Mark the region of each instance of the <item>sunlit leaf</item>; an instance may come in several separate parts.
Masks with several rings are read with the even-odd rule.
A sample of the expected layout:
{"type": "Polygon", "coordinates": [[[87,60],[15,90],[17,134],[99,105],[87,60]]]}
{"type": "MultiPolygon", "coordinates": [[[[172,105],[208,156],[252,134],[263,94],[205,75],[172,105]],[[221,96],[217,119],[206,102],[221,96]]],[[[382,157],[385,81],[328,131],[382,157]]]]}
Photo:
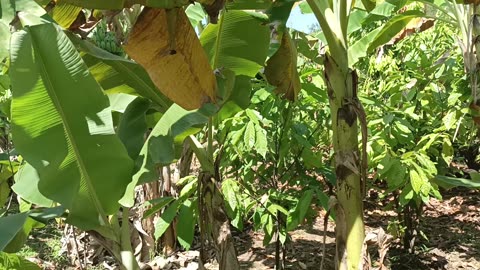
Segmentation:
{"type": "Polygon", "coordinates": [[[200,39],[203,46],[210,60],[210,63],[213,68],[226,68],[232,70],[237,75],[245,75],[251,77],[255,75],[264,64],[267,55],[269,44],[269,30],[265,23],[266,21],[259,13],[245,12],[243,11],[231,10],[224,13],[219,20],[218,24],[209,24],[201,34],[200,39]]]}
{"type": "Polygon", "coordinates": [[[207,57],[183,9],[172,10],[167,13],[164,9],[157,9],[145,8],[137,21],[128,38],[128,42],[124,47],[129,56],[145,68],[158,89],[173,101],[186,109],[199,109],[204,103],[216,101],[216,82],[214,74],[207,57]]]}
{"type": "Polygon", "coordinates": [[[130,181],[133,164],[120,140],[115,134],[108,99],[103,93],[101,88],[90,74],[79,54],[61,29],[49,23],[28,27],[12,36],[11,66],[10,75],[12,86],[12,132],[17,149],[22,155],[37,171],[40,176],[38,189],[44,196],[60,203],[70,210],[67,221],[83,229],[91,229],[100,225],[99,215],[114,214],[119,206],[118,201],[123,194],[126,186],[130,181]]]}

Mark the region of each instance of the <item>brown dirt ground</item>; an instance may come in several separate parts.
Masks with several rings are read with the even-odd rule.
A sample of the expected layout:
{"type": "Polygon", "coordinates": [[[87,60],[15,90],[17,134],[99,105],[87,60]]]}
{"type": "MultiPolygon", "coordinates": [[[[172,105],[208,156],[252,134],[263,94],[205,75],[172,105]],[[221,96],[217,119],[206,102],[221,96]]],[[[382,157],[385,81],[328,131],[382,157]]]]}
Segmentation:
{"type": "MultiPolygon", "coordinates": [[[[426,237],[418,236],[417,247],[413,254],[406,253],[401,247],[400,239],[393,239],[388,246],[383,245],[383,250],[387,251],[383,270],[389,269],[396,270],[480,270],[480,190],[471,190],[459,188],[444,192],[443,201],[432,199],[429,204],[424,207],[419,227],[426,237]]],[[[325,212],[320,210],[319,216],[313,223],[304,225],[299,229],[291,233],[291,240],[287,245],[285,268],[302,270],[309,269],[320,269],[323,240],[323,219],[325,212]]],[[[233,231],[242,269],[274,269],[275,257],[275,243],[271,244],[266,247],[263,246],[263,233],[248,229],[243,232],[233,231]]],[[[149,263],[153,269],[186,269],[191,270],[198,269],[199,244],[197,240],[191,251],[177,252],[167,258],[156,257],[149,263]]],[[[392,211],[384,211],[379,204],[388,203],[390,198],[382,200],[375,200],[367,201],[365,215],[366,230],[368,237],[381,229],[387,231],[388,224],[396,220],[396,213],[392,211]]],[[[333,264],[335,252],[334,231],[334,223],[329,221],[326,233],[326,253],[324,270],[334,270],[333,264]]],[[[379,264],[378,247],[369,245],[369,252],[373,269],[378,269],[379,264]]],[[[218,269],[214,262],[206,265],[207,269],[211,270],[218,269]]],[[[80,269],[77,267],[63,267],[61,269],[80,269]]],[[[94,269],[108,269],[100,266],[94,269]]],[[[60,269],[44,267],[44,269],[60,269]]],[[[215,257],[211,251],[211,258],[215,257]]]]}
{"type": "MultiPolygon", "coordinates": [[[[420,230],[424,232],[427,239],[419,239],[414,254],[404,252],[398,239],[394,239],[386,256],[384,269],[401,270],[411,269],[420,270],[452,270],[457,269],[480,270],[480,191],[458,188],[445,192],[442,202],[434,199],[425,207],[420,223],[420,230]]],[[[286,269],[320,269],[322,249],[323,225],[323,212],[312,225],[306,225],[291,233],[292,240],[287,246],[286,269]]],[[[273,269],[275,261],[275,244],[263,247],[263,233],[250,230],[243,233],[234,233],[242,269],[273,269]]],[[[395,211],[385,211],[367,207],[365,218],[367,232],[375,232],[380,226],[386,231],[388,223],[394,220],[396,216],[395,211]]],[[[333,262],[335,252],[334,235],[334,224],[330,221],[327,228],[325,265],[324,270],[334,270],[333,262]]],[[[373,267],[378,267],[377,247],[369,248],[373,267]]],[[[213,264],[208,269],[216,269],[213,264]]]]}

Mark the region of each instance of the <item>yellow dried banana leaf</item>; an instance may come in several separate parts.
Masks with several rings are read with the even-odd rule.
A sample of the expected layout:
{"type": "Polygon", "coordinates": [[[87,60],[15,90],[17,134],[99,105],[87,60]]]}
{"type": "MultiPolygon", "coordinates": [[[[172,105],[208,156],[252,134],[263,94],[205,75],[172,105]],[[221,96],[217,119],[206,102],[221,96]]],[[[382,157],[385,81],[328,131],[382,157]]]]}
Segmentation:
{"type": "Polygon", "coordinates": [[[301,85],[297,68],[297,53],[295,45],[288,32],[284,32],[282,38],[280,48],[275,53],[267,62],[267,65],[265,69],[265,75],[269,84],[276,86],[276,93],[283,94],[285,98],[292,101],[296,100],[301,88],[301,85]]]}
{"type": "Polygon", "coordinates": [[[168,16],[165,9],[144,8],[132,31],[124,48],[129,56],[145,68],[154,83],[161,92],[183,108],[189,110],[200,108],[205,103],[215,101],[216,85],[215,76],[202,46],[183,9],[170,10],[168,16]]]}

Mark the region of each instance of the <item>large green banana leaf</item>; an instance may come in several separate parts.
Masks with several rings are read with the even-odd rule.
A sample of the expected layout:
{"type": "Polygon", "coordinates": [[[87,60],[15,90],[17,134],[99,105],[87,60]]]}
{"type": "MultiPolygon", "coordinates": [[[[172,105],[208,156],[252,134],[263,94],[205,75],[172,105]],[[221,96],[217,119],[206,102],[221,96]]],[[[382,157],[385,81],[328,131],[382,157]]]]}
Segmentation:
{"type": "Polygon", "coordinates": [[[422,12],[414,10],[410,10],[392,17],[388,22],[377,28],[373,30],[369,33],[365,35],[356,42],[350,46],[348,50],[349,64],[350,66],[354,66],[361,58],[366,56],[368,53],[390,41],[393,37],[403,30],[405,27],[412,19],[424,16],[426,15],[422,12]]]}
{"type": "Polygon", "coordinates": [[[147,72],[138,64],[134,62],[110,53],[99,48],[87,41],[83,40],[72,34],[68,34],[69,38],[78,49],[83,53],[82,58],[87,65],[91,73],[94,77],[108,94],[119,93],[134,94],[138,94],[150,99],[156,104],[159,111],[164,112],[169,108],[172,102],[157,89],[151,80],[147,72]]]}
{"type": "Polygon", "coordinates": [[[254,76],[264,64],[268,51],[270,38],[268,25],[267,27],[268,20],[259,13],[231,10],[223,13],[217,24],[210,24],[205,28],[200,37],[200,40],[210,60],[211,65],[214,69],[221,68],[227,68],[239,75],[254,76]]]}
{"type": "Polygon", "coordinates": [[[39,192],[38,185],[40,178],[37,171],[28,163],[23,164],[15,176],[15,184],[11,187],[16,193],[20,195],[22,199],[41,207],[50,207],[53,205],[53,201],[47,198],[39,192]]]}
{"type": "Polygon", "coordinates": [[[22,30],[12,35],[11,48],[11,65],[10,74],[12,89],[12,134],[18,151],[37,171],[39,176],[38,189],[46,197],[62,204],[70,212],[66,221],[83,229],[94,229],[107,222],[104,217],[117,211],[119,206],[118,200],[122,197],[131,178],[133,163],[126,150],[114,131],[109,103],[101,88],[89,72],[87,67],[71,42],[58,26],[49,23],[27,26],[22,30]]]}
{"type": "Polygon", "coordinates": [[[214,69],[227,69],[233,71],[236,75],[234,88],[229,98],[226,102],[220,113],[221,118],[227,117],[244,108],[248,105],[251,88],[249,77],[254,77],[265,62],[269,49],[270,37],[267,18],[258,13],[235,10],[230,10],[223,13],[217,24],[210,24],[205,28],[200,37],[201,42],[208,55],[211,64],[214,69]]]}

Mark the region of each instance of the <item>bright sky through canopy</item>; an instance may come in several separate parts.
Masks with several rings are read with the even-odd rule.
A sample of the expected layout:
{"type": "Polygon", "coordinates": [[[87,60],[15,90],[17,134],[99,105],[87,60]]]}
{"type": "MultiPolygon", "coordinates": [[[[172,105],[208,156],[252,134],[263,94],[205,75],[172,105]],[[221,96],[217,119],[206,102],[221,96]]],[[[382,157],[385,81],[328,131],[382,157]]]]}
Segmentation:
{"type": "Polygon", "coordinates": [[[296,30],[308,33],[311,31],[311,26],[318,23],[313,13],[307,14],[302,14],[298,5],[292,10],[289,19],[287,22],[287,27],[292,28],[296,30]]]}

